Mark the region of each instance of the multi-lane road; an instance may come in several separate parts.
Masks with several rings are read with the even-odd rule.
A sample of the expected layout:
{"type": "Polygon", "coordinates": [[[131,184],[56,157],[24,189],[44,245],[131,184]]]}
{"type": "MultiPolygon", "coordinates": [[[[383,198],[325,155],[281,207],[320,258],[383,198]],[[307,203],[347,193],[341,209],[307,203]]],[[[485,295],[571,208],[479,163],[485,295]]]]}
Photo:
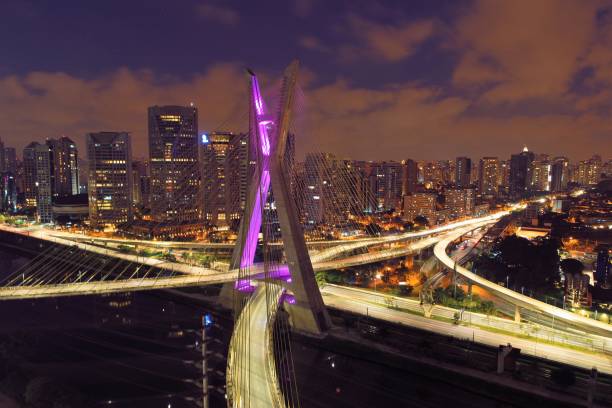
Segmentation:
{"type": "MultiPolygon", "coordinates": [[[[471,340],[494,347],[509,343],[521,349],[522,353],[552,360],[588,369],[595,367],[602,372],[612,374],[612,354],[601,352],[587,352],[543,342],[536,337],[531,339],[509,336],[508,334],[485,330],[477,326],[486,324],[487,317],[476,313],[471,316],[472,325],[457,325],[444,321],[423,317],[419,302],[405,299],[394,299],[394,305],[398,308],[392,308],[386,305],[384,295],[361,290],[328,285],[321,289],[326,306],[387,321],[401,324],[458,338],[471,340]],[[400,309],[408,310],[412,312],[403,311],[400,309]]],[[[436,316],[450,319],[455,311],[451,309],[437,307],[436,316]]],[[[470,317],[467,313],[462,317],[465,324],[470,317]]]]}

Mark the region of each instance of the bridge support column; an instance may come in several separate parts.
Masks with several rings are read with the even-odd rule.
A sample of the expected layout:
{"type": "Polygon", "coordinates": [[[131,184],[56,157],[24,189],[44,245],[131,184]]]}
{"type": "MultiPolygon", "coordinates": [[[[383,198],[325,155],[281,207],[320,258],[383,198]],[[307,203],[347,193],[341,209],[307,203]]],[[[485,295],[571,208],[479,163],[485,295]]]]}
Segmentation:
{"type": "Polygon", "coordinates": [[[518,305],[515,305],[514,321],[518,323],[522,322],[521,321],[521,318],[520,309],[518,305]]]}

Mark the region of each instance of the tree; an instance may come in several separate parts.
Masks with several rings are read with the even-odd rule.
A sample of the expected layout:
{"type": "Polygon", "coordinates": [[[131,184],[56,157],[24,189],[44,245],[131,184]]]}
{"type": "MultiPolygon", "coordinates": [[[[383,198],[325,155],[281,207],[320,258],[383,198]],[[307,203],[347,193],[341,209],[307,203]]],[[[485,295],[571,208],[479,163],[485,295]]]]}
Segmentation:
{"type": "Polygon", "coordinates": [[[419,215],[414,218],[414,224],[418,225],[425,226],[429,225],[429,221],[426,217],[422,215],[419,215]]]}
{"type": "Polygon", "coordinates": [[[568,258],[560,261],[560,266],[564,274],[568,274],[575,275],[581,274],[584,269],[582,262],[577,259],[572,258],[568,258]]]}

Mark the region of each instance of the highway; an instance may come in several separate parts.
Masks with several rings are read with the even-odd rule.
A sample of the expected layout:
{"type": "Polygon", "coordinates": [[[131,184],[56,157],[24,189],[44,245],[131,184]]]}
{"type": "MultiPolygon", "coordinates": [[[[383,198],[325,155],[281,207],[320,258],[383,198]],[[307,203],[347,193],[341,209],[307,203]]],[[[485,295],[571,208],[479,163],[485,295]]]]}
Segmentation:
{"type": "Polygon", "coordinates": [[[459,229],[448,234],[438,242],[434,248],[434,256],[444,265],[451,270],[455,269],[459,275],[476,285],[484,289],[493,295],[502,299],[521,308],[548,315],[548,316],[580,330],[600,335],[606,337],[612,337],[612,325],[587,318],[571,312],[521,294],[512,290],[496,284],[470,271],[464,267],[457,264],[452,258],[447,255],[446,250],[449,244],[478,225],[463,229],[459,229]]]}
{"type": "MultiPolygon", "coordinates": [[[[591,353],[539,342],[536,340],[526,339],[488,331],[475,326],[456,325],[448,322],[427,318],[413,313],[422,313],[418,302],[409,300],[399,301],[397,306],[415,312],[409,312],[393,309],[381,304],[380,295],[357,290],[328,285],[321,289],[326,306],[383,320],[463,339],[471,339],[476,342],[494,347],[509,343],[514,347],[520,348],[522,353],[560,362],[587,369],[595,367],[602,372],[612,375],[612,355],[603,353],[591,353]]],[[[448,318],[443,311],[440,316],[448,318]]],[[[447,308],[435,307],[442,311],[447,308]]],[[[477,314],[472,315],[473,323],[477,314]]],[[[464,322],[469,317],[464,314],[464,322]]],[[[457,311],[449,309],[453,313],[457,311]]]]}

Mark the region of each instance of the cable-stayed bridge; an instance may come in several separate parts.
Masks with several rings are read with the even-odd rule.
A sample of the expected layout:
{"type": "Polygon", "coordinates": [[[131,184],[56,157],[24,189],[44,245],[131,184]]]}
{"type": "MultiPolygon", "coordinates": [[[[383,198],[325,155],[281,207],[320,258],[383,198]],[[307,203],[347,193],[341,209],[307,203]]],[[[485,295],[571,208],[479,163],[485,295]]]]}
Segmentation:
{"type": "MultiPolygon", "coordinates": [[[[228,404],[233,407],[260,407],[299,406],[294,381],[279,381],[290,377],[293,372],[291,358],[275,361],[275,351],[283,350],[290,355],[286,326],[311,335],[323,336],[331,323],[314,277],[314,271],[368,264],[419,252],[435,245],[434,253],[441,266],[451,270],[519,308],[546,314],[569,322],[585,330],[610,336],[610,329],[597,322],[539,302],[483,279],[454,262],[446,253],[448,245],[474,229],[486,227],[508,213],[502,212],[417,232],[399,233],[355,240],[340,240],[325,238],[330,227],[340,229],[357,224],[365,208],[377,208],[377,203],[371,192],[356,183],[354,169],[340,161],[332,161],[323,155],[310,156],[317,173],[300,179],[294,175],[293,163],[287,163],[292,115],[295,111],[297,66],[294,62],[286,71],[277,108],[266,107],[255,75],[250,71],[249,140],[254,166],[236,243],[232,247],[232,259],[228,264],[212,263],[208,266],[199,266],[171,257],[161,259],[139,254],[123,253],[118,246],[126,244],[148,246],[184,251],[216,248],[231,249],[225,244],[170,242],[153,242],[144,240],[98,239],[41,228],[24,229],[2,226],[0,230],[14,235],[16,247],[25,239],[39,239],[40,253],[28,264],[3,279],[0,283],[0,300],[100,294],[224,283],[223,292],[233,300],[236,322],[228,359],[228,404]]],[[[186,196],[195,194],[196,184],[191,181],[179,189],[186,196]]],[[[175,209],[155,209],[154,214],[181,213],[180,205],[175,209]]]]}

